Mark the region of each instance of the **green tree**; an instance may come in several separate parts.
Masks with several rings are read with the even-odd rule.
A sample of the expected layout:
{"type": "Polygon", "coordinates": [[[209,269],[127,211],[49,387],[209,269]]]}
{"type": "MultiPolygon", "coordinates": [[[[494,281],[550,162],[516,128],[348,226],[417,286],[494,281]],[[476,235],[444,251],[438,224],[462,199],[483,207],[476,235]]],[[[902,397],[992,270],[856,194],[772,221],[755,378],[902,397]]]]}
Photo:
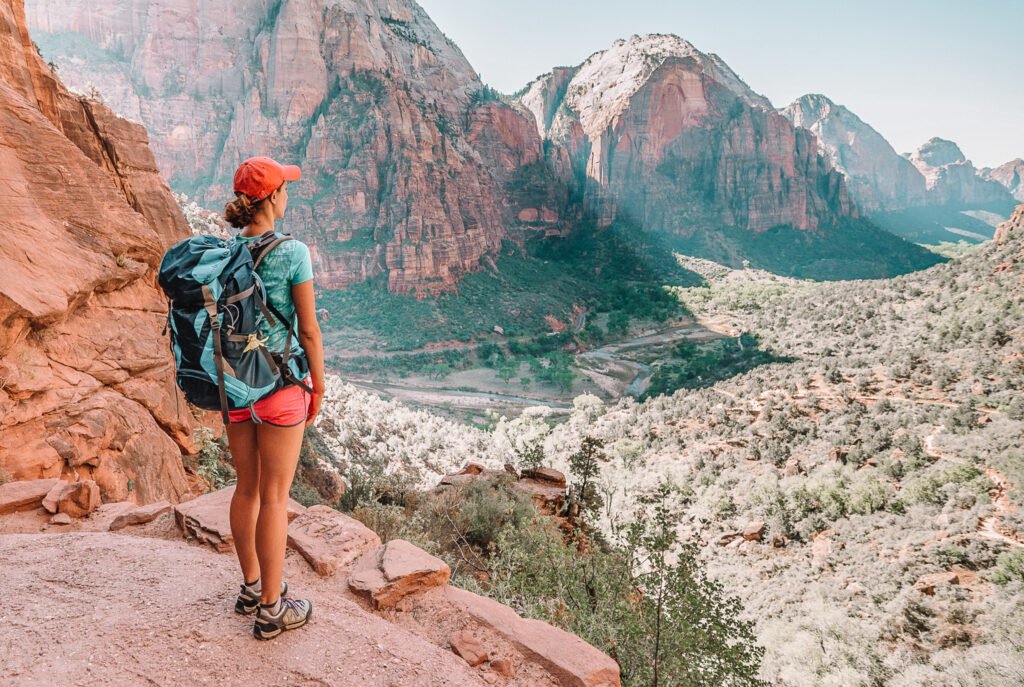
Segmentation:
{"type": "Polygon", "coordinates": [[[595,483],[600,474],[600,462],[607,460],[603,450],[604,441],[588,436],[583,438],[579,449],[569,456],[569,466],[573,481],[571,485],[569,509],[569,523],[575,526],[577,516],[597,515],[603,504],[603,500],[596,487],[595,483]]]}
{"type": "Polygon", "coordinates": [[[742,609],[737,598],[724,596],[722,585],[707,578],[693,544],[681,542],[676,530],[682,513],[676,503],[677,487],[663,480],[654,491],[640,498],[640,508],[634,520],[621,531],[621,544],[630,562],[633,583],[642,594],[638,616],[632,623],[623,618],[630,630],[629,641],[621,648],[622,664],[629,667],[628,675],[623,671],[623,684],[652,686],[697,687],[716,685],[731,687],[766,687],[757,676],[764,649],[756,644],[752,623],[737,619],[742,609]]]}

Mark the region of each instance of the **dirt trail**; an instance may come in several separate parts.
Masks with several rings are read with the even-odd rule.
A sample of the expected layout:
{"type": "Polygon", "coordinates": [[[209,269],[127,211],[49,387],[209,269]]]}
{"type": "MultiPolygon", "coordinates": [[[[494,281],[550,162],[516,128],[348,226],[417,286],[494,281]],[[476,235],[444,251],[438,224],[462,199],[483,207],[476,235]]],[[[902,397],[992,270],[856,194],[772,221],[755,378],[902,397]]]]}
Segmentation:
{"type": "Polygon", "coordinates": [[[0,680],[5,685],[29,686],[76,685],[102,686],[117,685],[274,685],[334,687],[473,687],[489,684],[458,656],[366,611],[345,593],[343,577],[320,579],[290,550],[284,571],[293,589],[314,601],[314,615],[309,625],[266,643],[251,638],[252,619],[233,613],[238,573],[234,557],[183,542],[102,532],[0,535],[0,624],[6,629],[0,638],[0,680]]]}
{"type": "MultiPolygon", "coordinates": [[[[1007,477],[996,469],[989,467],[983,467],[984,471],[994,485],[991,493],[992,501],[997,513],[984,519],[979,522],[978,531],[979,535],[986,538],[1003,542],[1012,547],[1024,547],[1024,542],[1014,536],[1006,534],[1001,525],[1002,517],[1014,511],[1017,507],[1009,501],[1009,493],[1014,487],[1007,477]]],[[[964,459],[944,453],[935,448],[934,442],[937,435],[943,431],[944,427],[940,425],[924,438],[923,447],[926,454],[933,458],[961,464],[967,463],[964,459]]]]}
{"type": "Polygon", "coordinates": [[[1012,534],[1007,535],[1001,526],[1001,516],[1013,512],[1017,507],[1009,501],[1009,493],[1014,487],[1005,475],[989,466],[983,469],[995,486],[991,492],[993,503],[997,510],[998,514],[985,519],[981,522],[979,530],[982,536],[1003,542],[1011,546],[1024,548],[1024,542],[1012,534]]]}

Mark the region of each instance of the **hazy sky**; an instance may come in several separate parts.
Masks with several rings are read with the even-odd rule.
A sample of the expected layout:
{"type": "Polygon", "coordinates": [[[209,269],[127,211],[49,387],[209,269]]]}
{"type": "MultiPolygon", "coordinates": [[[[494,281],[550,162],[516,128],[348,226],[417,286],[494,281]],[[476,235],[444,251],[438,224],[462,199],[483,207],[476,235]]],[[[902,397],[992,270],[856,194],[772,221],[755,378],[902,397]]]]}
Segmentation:
{"type": "Polygon", "coordinates": [[[900,153],[910,151],[934,135],[954,140],[977,166],[994,166],[1024,155],[1024,0],[617,0],[418,0],[441,29],[459,45],[485,82],[509,94],[555,65],[575,65],[618,38],[637,33],[676,33],[703,51],[717,53],[754,89],[780,107],[806,93],[819,92],[844,105],[883,134],[900,153]]]}

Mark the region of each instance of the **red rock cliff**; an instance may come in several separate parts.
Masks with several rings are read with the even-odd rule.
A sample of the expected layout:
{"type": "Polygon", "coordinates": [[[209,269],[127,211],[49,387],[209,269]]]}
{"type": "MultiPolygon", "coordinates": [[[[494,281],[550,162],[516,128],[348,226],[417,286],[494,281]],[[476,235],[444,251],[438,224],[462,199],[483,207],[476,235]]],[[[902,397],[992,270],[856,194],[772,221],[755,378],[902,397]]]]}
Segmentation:
{"type": "Polygon", "coordinates": [[[602,224],[625,218],[647,229],[667,231],[687,236],[707,226],[734,226],[759,231],[783,224],[802,229],[817,229],[858,213],[847,196],[843,179],[818,152],[814,135],[795,127],[749,87],[717,56],[702,53],[676,36],[650,35],[617,41],[609,50],[596,53],[570,74],[563,68],[532,82],[520,99],[534,114],[542,133],[568,152],[575,178],[582,180],[584,203],[602,224]]]}
{"type": "Polygon", "coordinates": [[[183,218],[158,170],[142,127],[115,117],[108,108],[70,94],[37,55],[27,30],[22,0],[0,0],[0,229],[0,469],[15,479],[88,477],[99,483],[104,500],[177,500],[188,490],[180,454],[191,445],[192,420],[182,399],[178,408],[167,341],[160,333],[167,310],[155,284],[155,271],[165,247],[187,234],[183,218]]]}
{"type": "Polygon", "coordinates": [[[306,176],[290,193],[292,206],[286,228],[311,243],[323,286],[331,289],[385,274],[391,291],[432,291],[451,287],[462,274],[477,269],[483,256],[497,251],[506,232],[524,208],[549,205],[558,200],[543,189],[538,198],[505,195],[505,184],[514,181],[516,169],[541,156],[541,143],[528,114],[500,102],[481,102],[482,83],[459,50],[412,0],[350,0],[326,3],[321,0],[198,0],[112,0],[86,5],[70,0],[37,0],[29,13],[34,33],[60,65],[62,75],[83,89],[88,81],[97,84],[116,111],[142,122],[150,132],[161,169],[176,189],[188,192],[213,209],[230,199],[230,177],[238,162],[252,154],[268,154],[301,164],[306,176]]]}

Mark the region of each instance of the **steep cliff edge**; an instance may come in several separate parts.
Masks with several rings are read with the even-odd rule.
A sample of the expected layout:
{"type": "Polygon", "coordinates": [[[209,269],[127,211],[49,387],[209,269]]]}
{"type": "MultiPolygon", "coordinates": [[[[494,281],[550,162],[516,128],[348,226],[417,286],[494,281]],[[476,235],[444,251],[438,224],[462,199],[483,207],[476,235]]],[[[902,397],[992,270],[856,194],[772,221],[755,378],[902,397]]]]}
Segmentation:
{"type": "Polygon", "coordinates": [[[799,98],[781,111],[795,126],[805,128],[813,132],[823,153],[828,156],[835,168],[845,175],[851,196],[863,212],[869,212],[918,206],[926,203],[926,186],[924,177],[907,159],[899,155],[879,133],[844,106],[836,104],[823,95],[811,94],[799,98]]]}
{"type": "Polygon", "coordinates": [[[17,629],[0,639],[5,685],[100,684],[308,684],[345,686],[388,685],[415,687],[497,685],[504,687],[620,687],[619,668],[615,661],[575,635],[538,620],[521,617],[509,606],[450,585],[449,565],[405,540],[385,541],[361,523],[324,505],[305,509],[293,503],[284,573],[293,595],[312,600],[315,612],[307,625],[270,642],[258,642],[251,637],[253,619],[233,612],[239,573],[230,538],[227,509],[232,490],[227,488],[178,505],[131,510],[129,504],[106,504],[88,517],[67,525],[45,524],[50,515],[42,510],[0,515],[0,559],[5,561],[6,616],[17,629]],[[75,560],[76,581],[67,580],[68,560],[75,560]],[[32,612],[44,598],[48,609],[44,615],[32,612]],[[91,609],[104,608],[99,626],[91,609]],[[228,539],[202,539],[220,532],[228,539]]]}
{"type": "Polygon", "coordinates": [[[808,94],[779,111],[797,126],[814,132],[821,151],[846,178],[852,199],[873,222],[895,234],[916,242],[933,243],[944,241],[982,241],[990,237],[995,227],[1009,216],[1016,202],[1011,195],[1013,178],[1008,166],[994,170],[976,170],[954,142],[934,138],[912,154],[899,155],[879,133],[847,108],[819,94],[808,94]]]}
{"type": "MultiPolygon", "coordinates": [[[[28,11],[34,37],[59,64],[63,76],[83,90],[93,81],[117,112],[142,122],[151,134],[159,165],[172,185],[215,209],[231,198],[229,180],[238,161],[253,154],[267,154],[303,165],[304,180],[293,188],[287,228],[312,244],[322,287],[339,288],[384,274],[393,292],[445,290],[499,249],[508,227],[518,226],[521,212],[557,203],[546,187],[533,197],[521,187],[505,192],[517,170],[541,158],[541,143],[528,114],[497,100],[487,100],[485,87],[460,51],[412,0],[363,0],[225,1],[135,0],[104,4],[103,12],[68,0],[37,0],[28,11]]],[[[549,207],[549,221],[556,224],[559,207],[549,207]]]]}
{"type": "Polygon", "coordinates": [[[1017,201],[1024,201],[1024,159],[1017,158],[995,168],[984,168],[979,172],[982,177],[996,182],[1008,189],[1017,201]]]}
{"type": "Polygon", "coordinates": [[[1013,199],[1005,187],[996,181],[982,177],[956,144],[951,141],[939,138],[932,138],[912,153],[907,155],[907,159],[918,169],[925,178],[929,190],[936,204],[980,204],[996,202],[1002,202],[1013,205],[1013,199]]]}
{"type": "Polygon", "coordinates": [[[166,305],[154,284],[155,270],[165,247],[186,235],[185,222],[165,182],[161,180],[143,128],[115,117],[107,107],[70,94],[36,54],[27,30],[22,0],[1,0],[0,5],[0,204],[5,208],[0,223],[5,240],[0,241],[0,441],[0,470],[13,479],[52,477],[95,479],[105,500],[177,500],[189,490],[180,455],[191,448],[193,420],[183,400],[178,408],[169,351],[161,332],[166,305]]]}
{"type": "Polygon", "coordinates": [[[533,112],[542,133],[567,151],[575,178],[582,187],[584,203],[603,225],[625,218],[647,229],[688,236],[711,225],[737,227],[757,232],[783,225],[806,231],[833,226],[841,219],[857,217],[841,176],[820,156],[812,133],[792,126],[764,97],[753,92],[717,55],[705,54],[677,36],[649,35],[616,41],[610,49],[596,53],[575,69],[559,69],[530,83],[519,99],[533,112]]]}

